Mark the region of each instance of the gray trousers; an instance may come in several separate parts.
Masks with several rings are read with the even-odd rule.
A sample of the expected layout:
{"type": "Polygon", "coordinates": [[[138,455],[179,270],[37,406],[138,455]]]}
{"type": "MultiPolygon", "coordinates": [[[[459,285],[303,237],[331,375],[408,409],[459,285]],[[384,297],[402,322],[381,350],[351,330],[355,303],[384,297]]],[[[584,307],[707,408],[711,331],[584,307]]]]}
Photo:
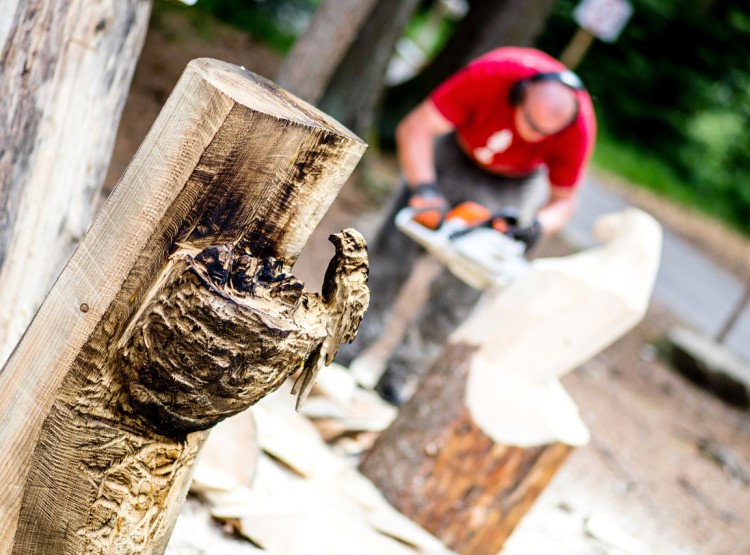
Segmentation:
{"type": "MultiPolygon", "coordinates": [[[[404,339],[394,352],[377,389],[387,399],[397,404],[403,401],[409,383],[421,375],[434,357],[438,355],[448,335],[467,317],[481,294],[464,284],[444,269],[431,283],[428,299],[423,308],[408,327],[404,339]]],[[[408,203],[409,192],[403,183],[391,196],[386,206],[381,224],[374,238],[369,244],[371,302],[354,342],[341,348],[337,357],[338,362],[347,365],[384,333],[402,284],[406,282],[422,249],[396,228],[394,221],[396,213],[408,203]]],[[[451,206],[466,200],[476,201],[494,211],[504,207],[513,206],[519,210],[523,219],[531,219],[546,198],[547,181],[541,172],[525,178],[513,179],[505,178],[483,171],[461,151],[452,135],[440,139],[436,144],[436,167],[439,187],[451,206]]]]}

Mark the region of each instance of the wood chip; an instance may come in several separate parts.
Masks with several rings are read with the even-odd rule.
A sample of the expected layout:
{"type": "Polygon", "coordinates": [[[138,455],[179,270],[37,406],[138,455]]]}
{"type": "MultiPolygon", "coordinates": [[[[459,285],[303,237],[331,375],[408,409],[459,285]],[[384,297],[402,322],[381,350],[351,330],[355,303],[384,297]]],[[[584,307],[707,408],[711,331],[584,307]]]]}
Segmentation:
{"type": "Polygon", "coordinates": [[[646,554],[640,542],[621,529],[618,524],[608,517],[603,515],[592,515],[585,520],[584,525],[586,533],[590,536],[598,540],[607,546],[614,548],[626,555],[639,555],[646,554]]]}
{"type": "Polygon", "coordinates": [[[303,432],[289,422],[291,418],[305,419],[298,415],[282,417],[258,405],[252,409],[256,419],[259,444],[263,450],[286,464],[302,476],[309,478],[318,475],[325,475],[333,471],[343,463],[332,455],[323,442],[312,424],[306,422],[311,431],[303,432]]]}

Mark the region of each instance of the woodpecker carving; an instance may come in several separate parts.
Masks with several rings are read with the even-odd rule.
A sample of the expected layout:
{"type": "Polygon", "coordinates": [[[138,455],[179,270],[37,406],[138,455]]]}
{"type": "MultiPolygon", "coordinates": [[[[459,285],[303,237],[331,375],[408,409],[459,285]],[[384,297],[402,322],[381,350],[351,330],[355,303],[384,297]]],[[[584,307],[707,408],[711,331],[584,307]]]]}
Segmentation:
{"type": "Polygon", "coordinates": [[[326,271],[322,292],[323,315],[327,336],[306,363],[303,371],[295,383],[293,393],[298,394],[297,405],[298,410],[309,394],[317,374],[323,366],[331,363],[341,344],[354,340],[360,323],[368,306],[370,294],[367,282],[369,267],[365,240],[362,235],[351,227],[339,233],[332,235],[328,238],[334,245],[336,252],[326,271]]]}

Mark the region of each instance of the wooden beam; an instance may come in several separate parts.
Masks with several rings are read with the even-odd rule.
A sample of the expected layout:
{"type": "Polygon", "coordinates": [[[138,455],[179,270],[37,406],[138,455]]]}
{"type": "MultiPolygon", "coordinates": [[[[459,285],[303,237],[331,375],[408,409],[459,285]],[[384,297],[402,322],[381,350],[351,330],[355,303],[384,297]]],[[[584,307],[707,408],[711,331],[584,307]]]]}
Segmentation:
{"type": "Polygon", "coordinates": [[[303,395],[323,361],[331,359],[341,340],[351,340],[368,300],[366,255],[361,237],[351,229],[333,237],[337,253],[328,268],[322,296],[307,292],[289,272],[307,239],[366,148],[360,140],[325,115],[247,70],[214,60],[191,61],[130,166],[48,296],[0,376],[0,553],[162,553],[185,494],[196,454],[212,424],[242,410],[278,386],[292,373],[303,368],[303,395]]]}
{"type": "Polygon", "coordinates": [[[0,311],[0,366],[5,362],[92,220],[94,206],[107,172],[120,118],[147,31],[151,2],[147,0],[69,0],[0,0],[0,115],[0,225],[0,298],[14,300],[2,304],[0,311]]]}
{"type": "Polygon", "coordinates": [[[598,236],[606,244],[565,258],[534,260],[528,273],[501,292],[490,292],[468,320],[452,335],[440,356],[419,384],[415,395],[403,406],[396,420],[379,438],[360,466],[362,471],[395,507],[463,555],[496,553],[575,446],[587,443],[588,432],[573,402],[557,380],[615,341],[642,318],[647,308],[660,260],[661,231],[655,220],[643,212],[632,210],[603,217],[597,222],[598,236]]]}

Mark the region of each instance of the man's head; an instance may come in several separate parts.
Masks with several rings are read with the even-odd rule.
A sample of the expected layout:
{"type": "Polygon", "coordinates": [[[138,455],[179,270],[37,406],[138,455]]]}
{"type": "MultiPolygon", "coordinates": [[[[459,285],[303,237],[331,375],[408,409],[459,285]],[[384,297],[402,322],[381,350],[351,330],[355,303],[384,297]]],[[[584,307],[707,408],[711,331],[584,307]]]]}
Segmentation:
{"type": "Polygon", "coordinates": [[[511,103],[516,106],[516,126],[523,139],[534,142],[558,133],[570,126],[576,119],[580,109],[577,91],[584,88],[574,73],[567,72],[562,74],[539,74],[518,83],[511,98],[511,103]]]}

